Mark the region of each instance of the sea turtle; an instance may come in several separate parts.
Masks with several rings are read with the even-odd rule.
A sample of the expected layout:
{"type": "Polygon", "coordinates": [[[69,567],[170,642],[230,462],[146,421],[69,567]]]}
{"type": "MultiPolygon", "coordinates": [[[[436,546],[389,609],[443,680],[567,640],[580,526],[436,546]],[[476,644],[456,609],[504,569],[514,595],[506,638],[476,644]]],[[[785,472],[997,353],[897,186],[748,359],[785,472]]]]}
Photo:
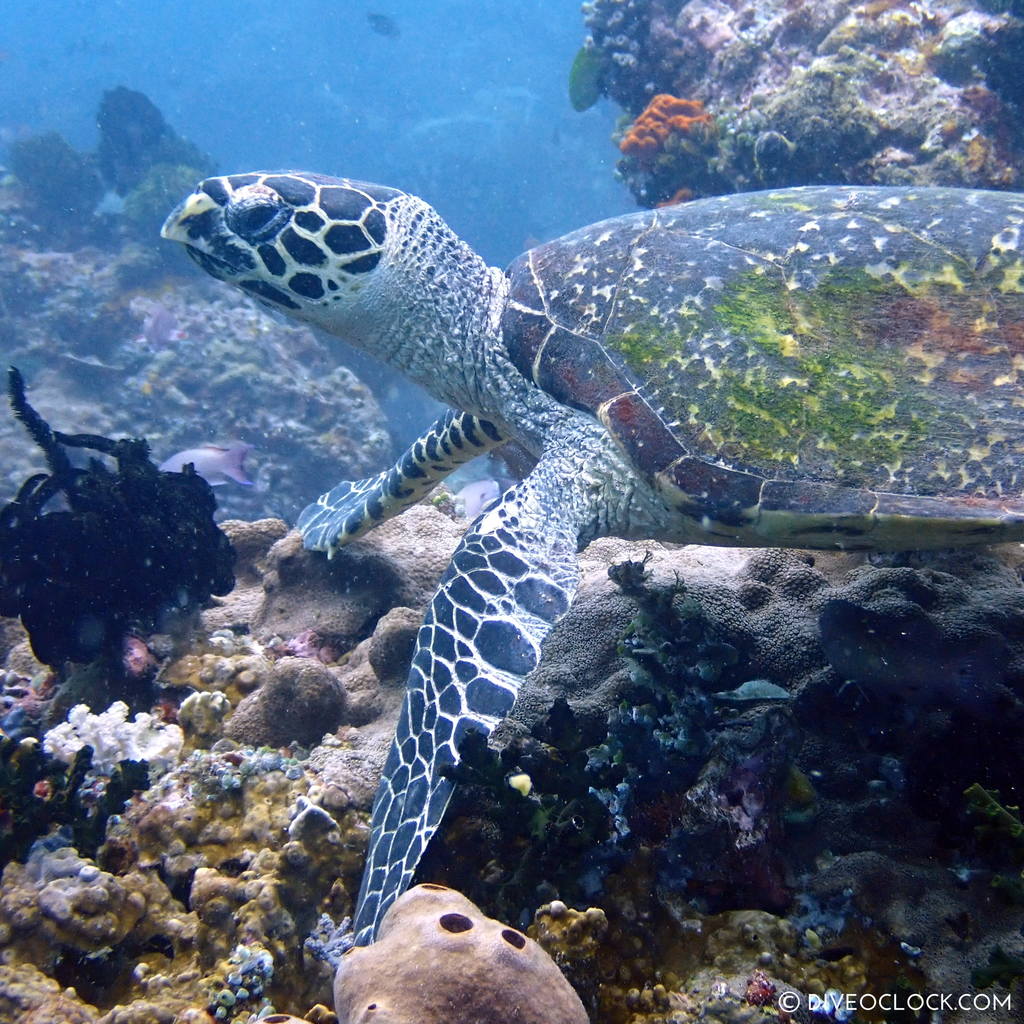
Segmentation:
{"type": "Polygon", "coordinates": [[[203,268],[276,309],[326,329],[391,363],[452,408],[389,470],[370,480],[339,484],[302,513],[298,524],[307,546],[329,552],[415,501],[461,462],[513,438],[539,459],[535,469],[470,524],[418,633],[404,708],[374,807],[371,846],[356,916],[357,942],[369,942],[384,911],[408,883],[449,799],[451,783],[439,770],[457,761],[459,744],[468,729],[489,731],[510,711],[523,678],[538,664],[542,641],[569,606],[578,582],[577,549],[602,534],[710,544],[899,550],[1024,539],[1024,267],[1019,250],[1024,197],[1005,193],[922,188],[810,187],[710,198],[604,221],[541,245],[517,258],[506,272],[487,266],[422,199],[392,188],[296,171],[207,178],[168,218],[162,234],[182,243],[203,268]]]}

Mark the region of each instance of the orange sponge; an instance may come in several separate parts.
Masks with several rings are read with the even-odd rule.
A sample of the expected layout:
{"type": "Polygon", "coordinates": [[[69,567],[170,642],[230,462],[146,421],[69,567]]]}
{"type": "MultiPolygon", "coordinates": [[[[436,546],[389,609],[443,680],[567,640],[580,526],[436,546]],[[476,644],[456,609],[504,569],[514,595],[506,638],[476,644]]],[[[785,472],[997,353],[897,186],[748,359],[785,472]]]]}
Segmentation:
{"type": "Polygon", "coordinates": [[[646,108],[637,118],[620,143],[622,153],[636,157],[641,163],[650,163],[664,150],[666,141],[673,133],[688,135],[713,129],[714,122],[701,101],[683,99],[667,94],[659,94],[654,96],[646,108]]]}

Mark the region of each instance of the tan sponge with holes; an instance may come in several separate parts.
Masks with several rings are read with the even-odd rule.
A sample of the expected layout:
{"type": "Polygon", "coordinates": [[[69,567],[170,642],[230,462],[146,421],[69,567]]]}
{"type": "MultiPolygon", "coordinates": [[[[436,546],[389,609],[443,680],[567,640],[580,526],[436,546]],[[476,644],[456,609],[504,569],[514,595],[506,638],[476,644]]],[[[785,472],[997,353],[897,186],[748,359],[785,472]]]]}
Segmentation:
{"type": "Polygon", "coordinates": [[[472,902],[454,890],[433,884],[415,886],[396,901],[388,911],[380,927],[377,941],[370,946],[354,948],[344,955],[335,978],[335,1005],[340,1024],[588,1024],[588,1017],[578,997],[551,958],[536,943],[518,931],[485,916],[472,902]]]}

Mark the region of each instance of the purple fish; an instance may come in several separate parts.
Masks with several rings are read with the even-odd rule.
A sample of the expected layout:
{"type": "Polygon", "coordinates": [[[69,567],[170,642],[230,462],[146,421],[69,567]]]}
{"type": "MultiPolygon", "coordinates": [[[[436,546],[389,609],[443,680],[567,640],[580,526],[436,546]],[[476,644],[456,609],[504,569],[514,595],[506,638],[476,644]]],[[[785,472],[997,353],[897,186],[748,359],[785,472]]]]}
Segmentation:
{"type": "Polygon", "coordinates": [[[153,350],[162,349],[172,342],[183,340],[188,336],[180,328],[177,320],[173,313],[159,302],[155,302],[148,307],[142,327],[142,333],[134,339],[136,344],[143,344],[153,350]]]}
{"type": "Polygon", "coordinates": [[[191,464],[198,475],[202,476],[211,486],[217,486],[227,483],[229,479],[243,485],[252,485],[253,481],[246,476],[244,461],[253,446],[240,442],[236,442],[226,447],[208,444],[177,453],[160,464],[159,469],[165,472],[182,472],[186,465],[191,464]]]}

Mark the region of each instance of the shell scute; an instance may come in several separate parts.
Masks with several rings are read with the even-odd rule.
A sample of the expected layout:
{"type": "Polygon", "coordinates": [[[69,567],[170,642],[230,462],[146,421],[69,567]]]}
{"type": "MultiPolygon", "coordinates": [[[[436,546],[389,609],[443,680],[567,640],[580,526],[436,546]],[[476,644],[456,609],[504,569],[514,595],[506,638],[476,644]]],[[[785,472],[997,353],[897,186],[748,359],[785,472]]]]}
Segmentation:
{"type": "Polygon", "coordinates": [[[647,476],[653,477],[664,468],[685,454],[678,441],[667,427],[661,417],[637,391],[629,390],[603,403],[598,409],[598,417],[615,436],[634,464],[647,476]]]}
{"type": "MultiPolygon", "coordinates": [[[[874,500],[848,492],[882,492],[912,496],[898,515],[923,514],[916,495],[1015,500],[1024,492],[1024,268],[1019,247],[1024,201],[1015,195],[944,189],[870,189],[823,187],[724,197],[618,218],[540,247],[521,258],[511,280],[527,306],[558,328],[516,365],[562,401],[598,415],[644,474],[691,500],[700,481],[696,466],[665,472],[680,453],[741,476],[721,478],[729,502],[744,478],[821,485],[821,489],[765,488],[760,507],[793,510],[802,504],[826,512],[831,501],[852,517],[874,500]],[[655,415],[638,426],[636,402],[612,401],[634,391],[655,415]],[[592,386],[580,388],[581,368],[592,386]],[[597,372],[599,358],[613,369],[597,372]]],[[[508,330],[510,350],[520,344],[508,330]]]]}

